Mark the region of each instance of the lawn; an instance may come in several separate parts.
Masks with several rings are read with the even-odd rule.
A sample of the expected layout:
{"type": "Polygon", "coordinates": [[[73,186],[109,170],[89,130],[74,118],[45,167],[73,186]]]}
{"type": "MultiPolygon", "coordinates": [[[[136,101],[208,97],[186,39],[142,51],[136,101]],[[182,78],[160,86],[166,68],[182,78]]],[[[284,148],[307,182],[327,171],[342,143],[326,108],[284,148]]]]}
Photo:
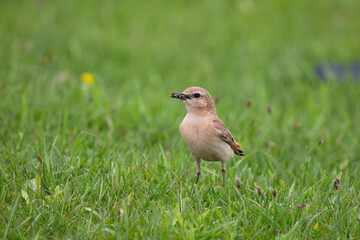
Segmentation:
{"type": "Polygon", "coordinates": [[[0,237],[7,239],[112,239],[360,239],[360,86],[348,74],[342,82],[330,75],[326,81],[318,79],[313,72],[314,66],[328,62],[349,63],[360,59],[360,2],[353,0],[335,1],[286,0],[264,1],[254,0],[200,1],[84,1],[5,1],[0,3],[0,237]],[[182,103],[169,97],[171,92],[179,92],[190,86],[205,87],[216,100],[217,112],[237,141],[244,144],[245,157],[235,157],[227,163],[227,185],[223,189],[220,163],[202,163],[202,172],[196,192],[192,195],[196,174],[196,164],[177,129],[187,111],[182,103]],[[88,72],[87,82],[81,77],[88,72]]]}

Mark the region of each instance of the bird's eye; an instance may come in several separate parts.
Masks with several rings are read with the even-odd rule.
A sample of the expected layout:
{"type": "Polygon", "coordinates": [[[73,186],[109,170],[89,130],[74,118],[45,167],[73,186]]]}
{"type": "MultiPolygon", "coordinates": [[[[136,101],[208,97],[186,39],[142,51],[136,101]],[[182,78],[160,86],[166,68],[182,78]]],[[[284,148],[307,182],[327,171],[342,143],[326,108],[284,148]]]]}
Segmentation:
{"type": "Polygon", "coordinates": [[[194,96],[195,98],[199,98],[200,96],[200,94],[199,93],[195,93],[194,96]]]}

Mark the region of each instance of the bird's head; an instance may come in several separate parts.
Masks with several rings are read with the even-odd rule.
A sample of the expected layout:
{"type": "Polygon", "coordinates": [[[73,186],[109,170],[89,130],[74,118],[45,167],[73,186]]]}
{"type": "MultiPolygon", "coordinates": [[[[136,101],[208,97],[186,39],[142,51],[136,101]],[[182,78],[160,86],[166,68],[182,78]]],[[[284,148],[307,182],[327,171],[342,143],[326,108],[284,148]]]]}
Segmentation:
{"type": "Polygon", "coordinates": [[[198,113],[202,113],[215,112],[215,107],[214,102],[211,96],[208,91],[202,88],[198,87],[190,87],[186,89],[181,93],[171,93],[170,97],[173,98],[177,98],[182,100],[186,107],[188,112],[197,114],[198,113]]]}

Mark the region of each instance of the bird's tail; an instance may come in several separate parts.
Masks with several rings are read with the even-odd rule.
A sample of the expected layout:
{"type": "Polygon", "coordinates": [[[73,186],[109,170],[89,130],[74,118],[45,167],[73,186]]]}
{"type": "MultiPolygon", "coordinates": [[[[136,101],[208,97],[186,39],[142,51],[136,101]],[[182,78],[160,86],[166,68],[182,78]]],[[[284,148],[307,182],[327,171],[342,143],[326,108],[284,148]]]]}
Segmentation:
{"type": "Polygon", "coordinates": [[[241,144],[240,144],[236,142],[235,143],[236,148],[234,148],[235,155],[236,154],[240,156],[245,156],[244,152],[239,148],[243,145],[241,144]]]}

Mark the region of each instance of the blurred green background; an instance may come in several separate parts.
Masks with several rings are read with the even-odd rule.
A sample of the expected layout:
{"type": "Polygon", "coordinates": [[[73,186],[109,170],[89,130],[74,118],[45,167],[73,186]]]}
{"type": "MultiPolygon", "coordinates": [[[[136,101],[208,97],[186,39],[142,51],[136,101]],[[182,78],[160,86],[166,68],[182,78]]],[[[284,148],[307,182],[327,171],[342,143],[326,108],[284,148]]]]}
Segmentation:
{"type": "Polygon", "coordinates": [[[346,64],[360,59],[360,2],[355,0],[331,1],[260,1],[256,0],[212,1],[4,1],[0,2],[0,151],[1,159],[0,224],[3,238],[108,238],[112,237],[141,238],[316,238],[359,238],[359,178],[360,94],[359,85],[349,76],[340,83],[333,77],[321,82],[314,74],[314,66],[331,61],[346,64]],[[234,159],[229,162],[228,186],[224,192],[220,187],[220,165],[205,164],[196,199],[191,194],[195,173],[195,164],[178,131],[178,127],[186,113],[183,104],[169,98],[169,93],[181,91],[190,86],[205,87],[217,101],[218,114],[239,142],[244,143],[247,156],[240,162],[234,159]],[[94,76],[93,85],[81,81],[81,75],[87,72],[94,76]],[[341,179],[341,188],[337,192],[331,183],[336,177],[341,179]],[[243,184],[239,190],[233,182],[236,175],[243,184]],[[282,193],[278,199],[271,196],[273,188],[282,193]],[[257,186],[265,193],[264,197],[255,192],[257,186]],[[303,203],[310,205],[305,209],[295,207],[303,203]],[[178,184],[181,175],[182,185],[178,184]]]}

